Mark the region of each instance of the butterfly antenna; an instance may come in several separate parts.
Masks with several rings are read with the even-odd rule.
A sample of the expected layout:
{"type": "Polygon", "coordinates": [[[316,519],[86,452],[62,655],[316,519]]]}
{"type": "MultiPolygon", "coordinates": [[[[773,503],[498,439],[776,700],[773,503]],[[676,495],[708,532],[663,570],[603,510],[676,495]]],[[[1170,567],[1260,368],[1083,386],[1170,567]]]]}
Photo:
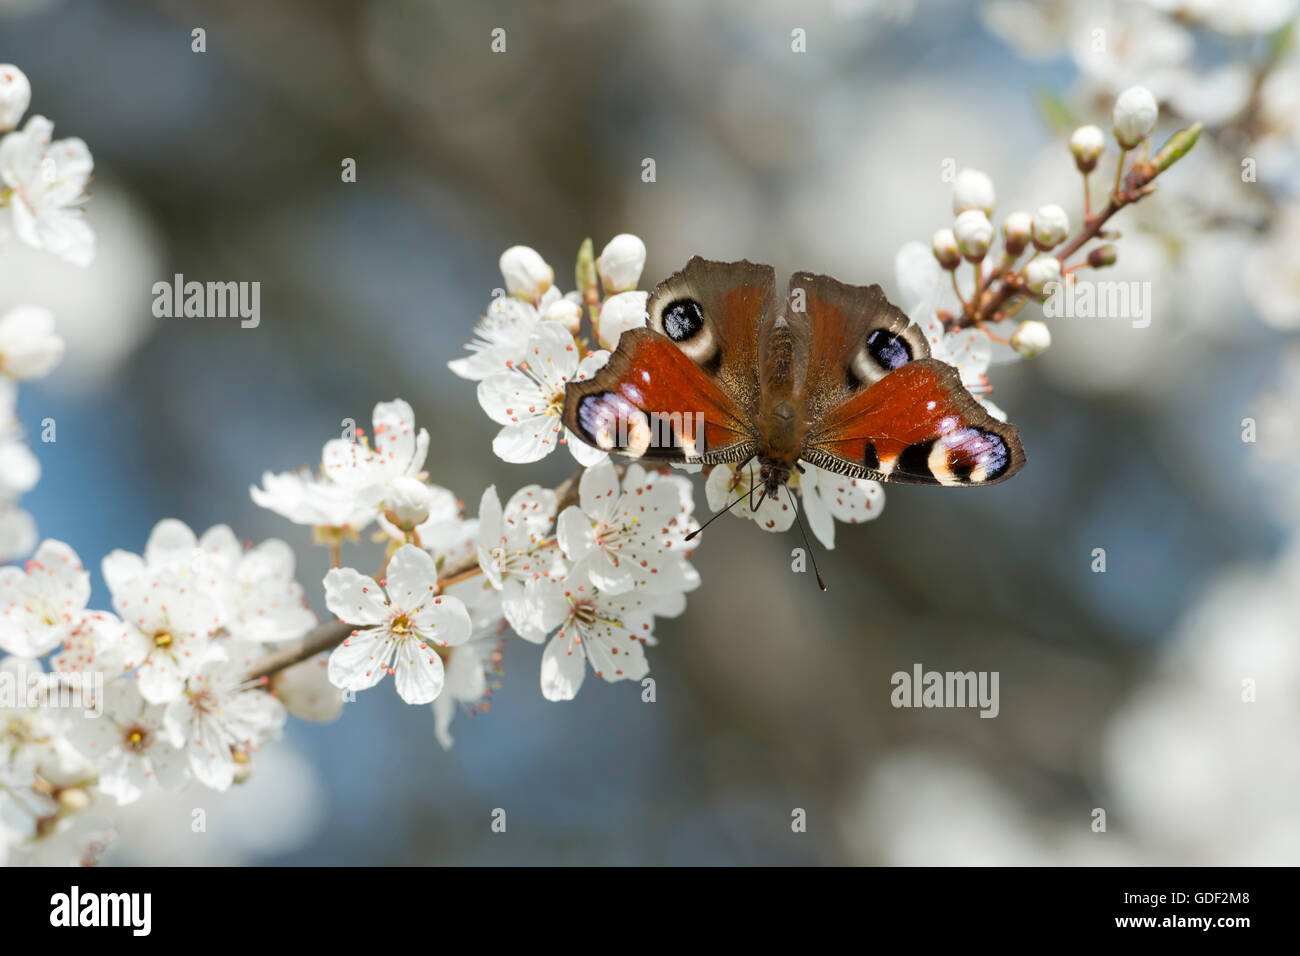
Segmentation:
{"type": "Polygon", "coordinates": [[[810,545],[808,537],[798,508],[789,486],[784,486],[795,514],[796,522],[799,527],[806,551],[811,559],[818,585],[824,593],[828,590],[817,565],[814,552],[810,545]]]}
{"type": "Polygon", "coordinates": [[[747,493],[743,493],[722,509],[714,513],[701,527],[690,533],[685,537],[684,541],[690,541],[706,528],[715,520],[724,514],[728,513],[734,506],[745,499],[747,493]]]}

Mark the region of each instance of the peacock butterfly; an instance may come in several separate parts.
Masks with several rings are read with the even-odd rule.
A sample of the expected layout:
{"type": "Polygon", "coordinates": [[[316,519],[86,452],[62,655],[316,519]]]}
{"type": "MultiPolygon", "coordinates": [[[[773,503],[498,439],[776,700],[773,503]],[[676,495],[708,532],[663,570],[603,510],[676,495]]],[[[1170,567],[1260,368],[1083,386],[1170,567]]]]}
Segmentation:
{"type": "Polygon", "coordinates": [[[1023,466],[1025,457],[1016,427],[996,419],[966,391],[955,368],[931,357],[925,335],[900,309],[889,303],[879,285],[851,286],[826,276],[797,272],[791,277],[784,305],[778,302],[773,268],[744,261],[725,263],[693,257],[682,270],[659,284],[647,300],[648,325],[623,332],[611,359],[592,378],[566,385],[563,423],[584,442],[606,451],[653,460],[708,464],[759,462],[762,495],[775,497],[802,461],[845,476],[891,482],[953,486],[989,485],[1007,479],[1023,466]]]}

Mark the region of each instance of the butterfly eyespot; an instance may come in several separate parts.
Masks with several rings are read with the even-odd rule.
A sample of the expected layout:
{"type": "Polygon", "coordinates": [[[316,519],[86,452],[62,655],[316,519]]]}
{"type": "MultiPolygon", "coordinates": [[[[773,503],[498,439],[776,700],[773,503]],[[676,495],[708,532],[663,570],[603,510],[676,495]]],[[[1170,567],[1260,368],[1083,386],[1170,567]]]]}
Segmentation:
{"type": "Polygon", "coordinates": [[[895,335],[884,329],[876,329],[866,338],[866,349],[873,359],[884,369],[893,370],[912,360],[911,348],[903,337],[895,335]]]}
{"type": "Polygon", "coordinates": [[[704,324],[703,313],[700,304],[691,299],[681,299],[670,304],[662,311],[662,321],[665,333],[672,341],[680,343],[690,339],[699,333],[704,324]]]}

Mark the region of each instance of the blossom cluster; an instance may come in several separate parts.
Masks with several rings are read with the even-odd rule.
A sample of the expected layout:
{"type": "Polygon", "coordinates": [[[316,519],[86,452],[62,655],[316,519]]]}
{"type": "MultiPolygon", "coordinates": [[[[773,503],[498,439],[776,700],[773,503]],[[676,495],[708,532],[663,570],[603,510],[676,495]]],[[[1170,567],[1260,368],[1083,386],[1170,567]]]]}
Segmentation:
{"type": "MultiPolygon", "coordinates": [[[[85,266],[93,258],[94,238],[79,209],[94,163],[80,138],[51,142],[52,123],[43,116],[31,116],[22,130],[16,129],[31,102],[31,86],[24,72],[12,64],[0,64],[0,244],[13,235],[24,242],[85,266]]],[[[58,364],[64,354],[64,342],[55,332],[53,315],[37,305],[21,305],[0,315],[0,561],[9,561],[31,552],[38,537],[32,517],[17,505],[19,497],[33,488],[40,476],[40,464],[27,446],[17,415],[17,382],[45,376],[58,364]]]]}
{"type": "MultiPolygon", "coordinates": [[[[66,863],[92,856],[111,834],[110,808],[138,800],[151,777],[166,789],[178,789],[191,779],[220,792],[248,774],[253,753],[264,742],[279,736],[286,718],[286,706],[264,687],[244,680],[249,666],[271,646],[298,637],[316,621],[294,576],[294,554],[284,542],[272,539],[247,550],[225,525],[196,536],[184,523],[168,519],[154,527],[142,555],[118,550],[104,558],[101,571],[111,595],[112,610],[91,609],[91,577],[70,545],[46,539],[24,565],[0,568],[0,733],[0,855],[13,862],[66,863]]],[[[292,700],[293,688],[279,696],[292,700]]]]}
{"type": "MultiPolygon", "coordinates": [[[[1040,11],[1022,0],[983,0],[980,13],[991,30],[1029,58],[1065,55],[1077,70],[1077,80],[1051,104],[1053,114],[1074,115],[1140,84],[1165,117],[1180,124],[1193,117],[1204,122],[1201,169],[1215,173],[1171,180],[1166,200],[1143,212],[1141,231],[1161,241],[1151,246],[1167,259],[1163,269],[1177,277],[1184,262],[1201,263],[1201,253],[1214,262],[1241,261],[1241,270],[1217,270],[1221,275],[1197,275],[1200,301],[1218,284],[1243,294],[1263,322],[1282,330],[1300,329],[1300,115],[1295,94],[1300,88],[1300,45],[1293,41],[1300,4],[1293,0],[1198,0],[1193,4],[1163,0],[1055,0],[1040,11]]],[[[1144,265],[1148,274],[1161,266],[1154,262],[1144,265]]]]}
{"type": "Polygon", "coordinates": [[[1041,319],[1013,320],[1028,302],[1044,303],[1084,269],[1102,269],[1117,263],[1117,244],[1092,241],[1115,238],[1102,229],[1118,211],[1152,193],[1154,179],[1189,152],[1199,137],[1200,123],[1176,133],[1152,156],[1149,142],[1159,117],[1158,104],[1149,90],[1138,85],[1120,93],[1112,110],[1112,134],[1118,146],[1112,185],[1104,208],[1093,210],[1091,179],[1106,151],[1106,134],[1094,124],[1077,127],[1069,138],[1069,149],[1082,182],[1082,223],[1072,233],[1070,216],[1060,203],[1043,204],[1034,213],[1016,210],[1005,215],[996,230],[992,219],[997,199],[992,178],[976,169],[963,169],[955,176],[952,201],[954,224],[936,231],[928,248],[920,242],[908,242],[897,252],[896,271],[904,306],[913,321],[926,331],[933,356],[957,368],[967,389],[1001,420],[1007,415],[987,398],[992,388],[987,375],[989,365],[1039,355],[1051,345],[1051,330],[1041,319]]]}

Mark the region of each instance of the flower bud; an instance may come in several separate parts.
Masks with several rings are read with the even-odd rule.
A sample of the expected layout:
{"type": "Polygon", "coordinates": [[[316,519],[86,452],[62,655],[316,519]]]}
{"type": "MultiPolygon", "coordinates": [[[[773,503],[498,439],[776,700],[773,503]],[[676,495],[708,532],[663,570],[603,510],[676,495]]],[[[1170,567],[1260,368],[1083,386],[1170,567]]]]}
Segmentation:
{"type": "Polygon", "coordinates": [[[1105,244],[1091,250],[1087,257],[1087,264],[1094,268],[1113,266],[1117,260],[1117,247],[1113,244],[1105,244]]]}
{"type": "Polygon", "coordinates": [[[1070,150],[1075,159],[1078,170],[1083,173],[1089,173],[1094,170],[1105,146],[1105,139],[1103,131],[1095,125],[1085,125],[1075,130],[1069,141],[1070,150]]]}
{"type": "Polygon", "coordinates": [[[11,130],[17,126],[29,106],[31,97],[31,88],[28,79],[21,69],[11,64],[0,64],[0,132],[11,130]]]}
{"type": "Polygon", "coordinates": [[[1135,86],[1127,89],[1118,97],[1112,114],[1113,132],[1121,147],[1131,149],[1135,147],[1153,131],[1158,118],[1158,105],[1153,95],[1145,87],[1135,86]]]}
{"type": "Polygon", "coordinates": [[[1002,222],[1002,232],[1004,249],[1006,253],[1012,256],[1019,256],[1025,249],[1032,238],[1033,230],[1033,219],[1027,212],[1017,211],[1008,215],[1002,222]]]}
{"type": "Polygon", "coordinates": [[[629,291],[610,297],[600,309],[598,341],[601,347],[611,350],[615,348],[622,333],[628,329],[647,325],[647,313],[646,309],[647,293],[643,291],[629,291]]]}
{"type": "Polygon", "coordinates": [[[1175,133],[1157,153],[1152,159],[1156,175],[1164,171],[1188,153],[1195,146],[1204,125],[1198,121],[1191,126],[1175,133]]]}
{"type": "Polygon", "coordinates": [[[959,172],[953,187],[953,212],[955,217],[968,210],[980,210],[986,215],[991,215],[995,204],[995,191],[991,179],[983,172],[972,169],[964,169],[959,172]]]}
{"type": "Polygon", "coordinates": [[[581,305],[572,299],[565,297],[552,302],[541,315],[543,320],[560,322],[571,334],[576,335],[580,329],[582,313],[581,305]]]}
{"type": "Polygon", "coordinates": [[[1058,204],[1041,206],[1033,218],[1033,240],[1036,248],[1042,251],[1048,251],[1065,240],[1069,233],[1069,222],[1067,214],[1058,204]]]}
{"type": "Polygon", "coordinates": [[[980,210],[970,209],[957,216],[953,230],[960,252],[969,262],[980,262],[985,257],[993,236],[993,227],[986,214],[980,210]]]}
{"type": "Polygon", "coordinates": [[[640,238],[631,234],[619,234],[609,241],[597,259],[596,264],[605,296],[635,289],[639,281],[646,259],[646,247],[640,238]]]}
{"type": "Polygon", "coordinates": [[[1026,283],[1031,291],[1040,294],[1044,292],[1046,286],[1052,282],[1059,282],[1061,278],[1061,264],[1055,257],[1046,256],[1031,260],[1026,266],[1024,272],[1026,283]]]}
{"type": "Polygon", "coordinates": [[[513,246],[505,251],[500,258],[499,263],[508,294],[536,302],[552,286],[555,274],[552,269],[534,249],[524,246],[513,246]]]}
{"type": "Polygon", "coordinates": [[[962,260],[956,237],[952,229],[942,229],[935,232],[932,243],[932,250],[936,259],[945,270],[952,270],[957,268],[962,260]]]}
{"type": "Polygon", "coordinates": [[[386,514],[393,523],[403,529],[409,529],[421,524],[428,519],[431,495],[428,486],[423,482],[411,476],[400,476],[390,481],[384,499],[386,514]]]}
{"type": "Polygon", "coordinates": [[[1037,320],[1028,320],[1021,323],[1010,339],[1012,348],[1021,355],[1028,358],[1037,356],[1047,349],[1051,343],[1051,337],[1049,328],[1044,322],[1037,320]]]}

